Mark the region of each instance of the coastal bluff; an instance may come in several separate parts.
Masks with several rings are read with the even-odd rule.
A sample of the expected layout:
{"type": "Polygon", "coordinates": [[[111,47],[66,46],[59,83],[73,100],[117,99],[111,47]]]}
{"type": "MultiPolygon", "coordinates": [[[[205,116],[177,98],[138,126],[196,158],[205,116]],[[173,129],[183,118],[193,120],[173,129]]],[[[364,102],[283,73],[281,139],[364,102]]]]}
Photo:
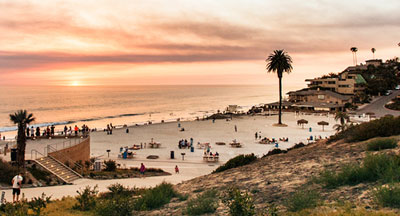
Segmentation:
{"type": "MultiPolygon", "coordinates": [[[[284,202],[287,197],[303,185],[307,184],[325,168],[338,169],[341,164],[352,162],[360,162],[367,154],[365,148],[365,143],[369,141],[353,143],[347,143],[342,140],[334,143],[327,144],[326,140],[322,140],[300,148],[294,149],[285,153],[267,156],[259,159],[251,164],[227,170],[219,173],[215,173],[195,178],[176,185],[175,188],[180,193],[188,194],[190,199],[195,197],[205,191],[215,189],[218,191],[223,191],[232,186],[235,186],[242,190],[246,191],[252,196],[257,209],[267,209],[272,203],[279,209],[284,209],[284,202]]],[[[332,190],[326,189],[321,186],[315,186],[317,191],[324,199],[326,203],[332,203],[338,200],[351,202],[363,208],[370,208],[372,198],[367,194],[371,187],[367,184],[360,184],[352,186],[343,186],[332,190]]],[[[185,210],[187,202],[176,199],[161,209],[149,212],[145,212],[144,215],[181,215],[185,210]]],[[[215,213],[217,215],[228,215],[228,208],[221,203],[215,213]]],[[[398,152],[399,148],[384,150],[398,152]]]]}

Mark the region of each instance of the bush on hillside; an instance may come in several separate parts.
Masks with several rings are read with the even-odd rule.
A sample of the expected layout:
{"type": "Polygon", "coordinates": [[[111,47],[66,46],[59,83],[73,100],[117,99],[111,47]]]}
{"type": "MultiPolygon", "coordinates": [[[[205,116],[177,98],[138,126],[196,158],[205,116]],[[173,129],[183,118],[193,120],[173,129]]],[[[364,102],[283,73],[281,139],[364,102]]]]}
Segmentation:
{"type": "Polygon", "coordinates": [[[72,208],[77,209],[83,211],[88,211],[93,209],[96,205],[96,199],[98,192],[97,187],[98,189],[97,185],[93,187],[93,190],[90,186],[86,186],[83,190],[77,191],[78,195],[77,197],[76,195],[76,200],[79,202],[72,208]]]}
{"type": "Polygon", "coordinates": [[[295,212],[305,209],[312,208],[314,208],[320,204],[320,198],[319,194],[315,191],[311,190],[299,190],[295,192],[287,199],[286,199],[284,204],[286,207],[288,211],[295,212]]]}
{"type": "Polygon", "coordinates": [[[256,214],[255,209],[255,207],[253,199],[247,192],[241,192],[238,188],[234,187],[233,188],[229,188],[222,200],[224,204],[228,206],[230,215],[235,216],[251,216],[256,214]]]}
{"type": "Polygon", "coordinates": [[[115,215],[125,216],[129,216],[133,215],[133,212],[135,203],[135,199],[131,198],[139,191],[135,188],[131,189],[120,184],[116,183],[108,187],[109,192],[103,193],[97,201],[96,206],[96,210],[95,208],[96,215],[102,216],[115,215]]]}
{"type": "Polygon", "coordinates": [[[338,141],[336,140],[344,139],[350,142],[362,141],[370,139],[376,137],[386,137],[396,135],[400,135],[400,117],[386,116],[379,119],[373,120],[369,122],[362,123],[358,125],[351,125],[345,130],[334,135],[330,137],[329,142],[338,141]]]}
{"type": "Polygon", "coordinates": [[[377,139],[372,141],[367,144],[367,150],[370,151],[377,151],[385,149],[389,149],[396,148],[397,146],[397,140],[393,139],[377,139]]]}
{"type": "Polygon", "coordinates": [[[380,186],[376,188],[375,189],[372,193],[373,199],[375,204],[382,207],[399,208],[400,208],[400,185],[398,184],[391,184],[387,186],[380,186]]]}
{"type": "Polygon", "coordinates": [[[375,155],[367,155],[364,159],[362,164],[352,163],[342,165],[339,171],[327,170],[322,171],[320,175],[316,180],[321,184],[328,188],[335,188],[342,185],[355,185],[364,182],[368,182],[379,181],[385,183],[396,181],[400,181],[400,157],[396,155],[382,154],[377,154],[375,155]]]}
{"type": "Polygon", "coordinates": [[[158,208],[170,202],[170,200],[174,197],[178,197],[178,193],[173,189],[173,185],[168,183],[163,182],[155,187],[143,191],[140,196],[135,202],[135,204],[134,209],[138,211],[145,210],[150,210],[158,208]]]}
{"type": "Polygon", "coordinates": [[[11,166],[8,162],[4,161],[1,158],[0,161],[0,171],[1,175],[0,176],[0,183],[2,183],[6,184],[11,185],[12,178],[16,175],[18,174],[18,168],[16,167],[11,166]]]}
{"type": "Polygon", "coordinates": [[[218,202],[217,191],[215,190],[207,190],[200,195],[195,198],[191,199],[187,202],[187,206],[186,211],[188,215],[194,215],[211,214],[215,212],[218,207],[218,202]]]}
{"type": "Polygon", "coordinates": [[[126,187],[118,183],[116,183],[107,187],[109,191],[107,192],[101,193],[100,196],[102,198],[111,199],[115,197],[132,197],[139,194],[141,190],[145,190],[146,189],[142,189],[132,188],[126,187]]]}
{"type": "Polygon", "coordinates": [[[223,165],[222,165],[216,169],[213,173],[216,173],[224,171],[230,169],[249,164],[256,160],[258,158],[253,154],[250,154],[246,155],[239,155],[229,160],[223,165]]]}

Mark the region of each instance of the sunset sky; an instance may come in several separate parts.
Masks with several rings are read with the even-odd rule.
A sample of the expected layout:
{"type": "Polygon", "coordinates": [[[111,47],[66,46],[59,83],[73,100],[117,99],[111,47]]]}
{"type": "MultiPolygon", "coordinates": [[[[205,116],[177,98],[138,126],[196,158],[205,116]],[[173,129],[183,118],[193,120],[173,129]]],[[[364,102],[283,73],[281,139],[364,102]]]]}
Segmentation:
{"type": "Polygon", "coordinates": [[[353,46],[359,47],[357,55],[359,63],[372,58],[371,47],[377,48],[375,57],[385,59],[400,55],[400,23],[400,0],[306,0],[242,0],[186,0],[160,1],[146,0],[140,1],[130,0],[86,0],[68,1],[40,0],[36,1],[0,0],[0,84],[25,85],[104,85],[193,84],[262,84],[277,82],[275,74],[266,75],[265,58],[275,49],[284,49],[294,58],[293,73],[284,77],[285,84],[302,84],[306,78],[310,78],[331,72],[340,72],[352,63],[352,55],[349,49],[353,46]]]}

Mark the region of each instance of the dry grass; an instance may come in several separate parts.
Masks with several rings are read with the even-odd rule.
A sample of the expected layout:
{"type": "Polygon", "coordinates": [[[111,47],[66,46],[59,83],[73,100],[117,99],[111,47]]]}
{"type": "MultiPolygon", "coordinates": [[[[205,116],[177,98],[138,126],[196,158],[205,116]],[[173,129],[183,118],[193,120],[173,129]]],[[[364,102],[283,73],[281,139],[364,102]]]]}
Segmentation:
{"type": "Polygon", "coordinates": [[[94,216],[94,214],[90,212],[86,212],[75,210],[72,208],[77,202],[75,198],[71,197],[65,197],[60,200],[57,200],[53,201],[47,205],[46,209],[43,210],[44,215],[53,216],[94,216]]]}

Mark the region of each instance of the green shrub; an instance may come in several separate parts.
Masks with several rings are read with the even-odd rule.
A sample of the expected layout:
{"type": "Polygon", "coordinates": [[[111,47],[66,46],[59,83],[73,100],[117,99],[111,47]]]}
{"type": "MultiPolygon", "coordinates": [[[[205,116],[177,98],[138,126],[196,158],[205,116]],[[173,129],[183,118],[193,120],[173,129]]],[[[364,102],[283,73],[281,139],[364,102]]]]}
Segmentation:
{"type": "Polygon", "coordinates": [[[229,188],[224,197],[223,198],[223,203],[229,207],[229,211],[230,215],[235,216],[251,216],[256,214],[255,210],[255,206],[252,197],[246,192],[242,193],[238,188],[229,188]]]}
{"type": "Polygon", "coordinates": [[[166,183],[164,182],[151,189],[144,190],[141,194],[140,197],[136,200],[134,209],[138,211],[145,210],[150,210],[158,208],[170,202],[170,201],[173,197],[177,197],[177,194],[173,188],[172,184],[166,183]]]}
{"type": "Polygon", "coordinates": [[[12,178],[16,175],[18,174],[18,168],[12,166],[7,162],[0,159],[0,174],[1,172],[0,179],[0,183],[2,183],[6,184],[11,185],[12,178]]]}
{"type": "Polygon", "coordinates": [[[31,201],[27,201],[27,200],[23,198],[18,202],[14,203],[8,202],[1,205],[0,206],[0,215],[11,216],[22,216],[31,215],[38,216],[43,215],[42,211],[47,205],[50,201],[51,197],[47,197],[43,192],[41,197],[33,197],[31,201]],[[33,214],[29,213],[33,211],[33,214]],[[30,209],[31,211],[28,210],[30,209]]]}
{"type": "Polygon", "coordinates": [[[186,211],[188,215],[195,215],[210,214],[215,212],[218,206],[218,202],[217,191],[215,190],[209,190],[207,191],[193,199],[191,199],[187,202],[187,206],[186,211]]]}
{"type": "Polygon", "coordinates": [[[385,138],[387,139],[377,139],[372,141],[367,144],[367,150],[370,151],[377,151],[385,149],[389,149],[396,148],[397,146],[397,142],[395,139],[391,139],[385,138]]]}
{"type": "Polygon", "coordinates": [[[330,137],[329,142],[335,141],[337,140],[344,139],[351,142],[362,141],[370,139],[376,137],[386,137],[396,135],[400,135],[400,127],[397,125],[400,125],[400,116],[396,117],[390,116],[386,116],[379,119],[373,120],[369,122],[362,123],[358,125],[351,125],[345,130],[335,135],[330,137]]]}
{"type": "Polygon", "coordinates": [[[95,211],[97,215],[104,216],[113,215],[128,216],[132,215],[133,209],[134,211],[135,199],[132,197],[137,194],[139,190],[135,188],[131,189],[120,184],[116,183],[108,187],[109,192],[103,193],[101,195],[97,202],[95,211]]]}
{"type": "Polygon", "coordinates": [[[97,187],[98,189],[97,185],[93,187],[93,189],[92,190],[90,186],[86,186],[83,190],[79,191],[77,191],[78,195],[77,197],[76,195],[76,200],[79,202],[72,208],[77,209],[83,211],[87,211],[92,209],[95,207],[96,203],[96,199],[98,192],[97,187]]]}
{"type": "Polygon", "coordinates": [[[29,209],[26,200],[22,200],[19,202],[14,203],[8,202],[2,205],[0,205],[0,211],[1,215],[10,216],[24,216],[28,215],[28,211],[29,209]]]}
{"type": "Polygon", "coordinates": [[[352,163],[346,164],[342,164],[338,172],[331,170],[327,169],[321,172],[320,176],[317,178],[317,182],[322,184],[328,188],[334,188],[343,185],[355,185],[363,182],[367,182],[380,181],[384,183],[400,180],[400,157],[396,155],[383,154],[379,154],[373,155],[368,154],[364,159],[362,164],[352,163]]]}
{"type": "Polygon", "coordinates": [[[112,172],[116,170],[116,162],[113,160],[107,160],[109,161],[104,161],[104,163],[106,167],[106,168],[103,170],[108,171],[112,172]]]}
{"type": "Polygon", "coordinates": [[[222,165],[216,169],[213,173],[217,173],[220,172],[237,167],[246,165],[251,163],[257,159],[257,157],[253,154],[249,154],[247,155],[239,155],[229,160],[223,165],[222,165]]]}
{"type": "Polygon", "coordinates": [[[380,186],[376,188],[372,192],[373,199],[376,204],[382,207],[400,208],[400,185],[398,184],[391,184],[387,186],[380,186]]]}
{"type": "Polygon", "coordinates": [[[305,209],[312,208],[314,208],[320,204],[320,198],[317,192],[312,190],[299,190],[295,192],[289,197],[289,198],[285,200],[284,204],[286,207],[288,211],[295,212],[305,209]]]}
{"type": "Polygon", "coordinates": [[[98,199],[96,206],[95,213],[96,211],[96,215],[103,216],[117,215],[120,216],[129,216],[133,215],[134,205],[135,207],[135,200],[131,198],[133,197],[123,196],[114,196],[113,198],[103,199],[98,199]]]}
{"type": "Polygon", "coordinates": [[[103,199],[104,198],[123,197],[131,197],[138,194],[139,189],[133,188],[131,189],[122,185],[118,183],[116,183],[109,186],[108,187],[109,192],[106,192],[102,194],[103,199]]]}
{"type": "Polygon", "coordinates": [[[46,197],[46,196],[43,192],[41,197],[36,197],[32,198],[32,200],[27,203],[29,207],[34,213],[34,215],[39,216],[41,215],[41,210],[45,208],[50,201],[51,197],[46,197]]]}

